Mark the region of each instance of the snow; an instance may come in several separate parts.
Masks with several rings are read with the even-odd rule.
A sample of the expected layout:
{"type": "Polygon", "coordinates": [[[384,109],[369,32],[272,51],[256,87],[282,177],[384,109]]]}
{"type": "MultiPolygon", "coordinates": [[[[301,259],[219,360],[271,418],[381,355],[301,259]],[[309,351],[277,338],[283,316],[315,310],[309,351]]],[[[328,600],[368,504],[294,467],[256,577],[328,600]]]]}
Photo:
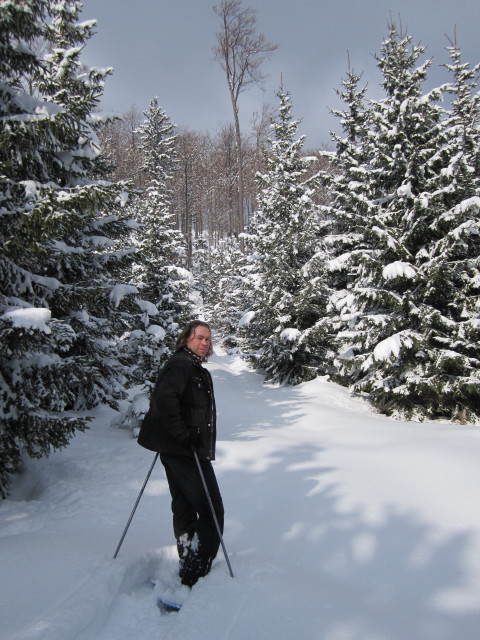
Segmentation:
{"type": "Polygon", "coordinates": [[[7,640],[137,640],[147,639],[272,640],[478,640],[480,629],[480,512],[478,505],[480,438],[479,428],[439,423],[400,423],[372,413],[367,404],[323,377],[295,387],[270,387],[239,358],[217,351],[207,366],[214,378],[219,414],[219,444],[215,467],[226,509],[225,542],[235,576],[231,579],[221,550],[209,575],[189,591],[176,583],[176,557],[170,515],[170,497],[161,464],[156,464],[116,560],[112,557],[155,454],[140,448],[127,430],[109,427],[115,412],[106,408],[97,409],[90,431],[77,435],[67,449],[28,463],[25,474],[14,481],[11,498],[0,503],[0,639],[7,640]],[[161,614],[155,603],[159,593],[181,598],[185,603],[179,613],[161,614]]]}
{"type": "Polygon", "coordinates": [[[400,197],[413,198],[412,184],[409,181],[408,183],[401,186],[397,189],[397,193],[400,197]]]}
{"type": "Polygon", "coordinates": [[[404,278],[411,279],[416,276],[416,272],[411,264],[400,261],[396,261],[384,267],[383,272],[383,279],[388,280],[398,278],[404,278]]]}
{"type": "Polygon", "coordinates": [[[120,304],[125,296],[136,294],[138,293],[138,289],[134,285],[118,284],[112,288],[112,290],[110,293],[110,299],[117,309],[120,304]]]}
{"type": "Polygon", "coordinates": [[[116,202],[119,203],[122,208],[126,205],[129,199],[129,195],[127,191],[122,191],[115,199],[116,202]]]}
{"type": "Polygon", "coordinates": [[[147,413],[149,406],[149,399],[147,395],[143,393],[137,394],[133,397],[132,402],[132,411],[135,415],[139,416],[143,414],[143,415],[147,413]]]}
{"type": "Polygon", "coordinates": [[[341,255],[336,258],[327,261],[327,268],[332,272],[336,271],[340,271],[345,268],[348,263],[351,259],[352,253],[348,252],[341,255]]]}
{"type": "Polygon", "coordinates": [[[34,282],[40,285],[50,289],[53,291],[59,289],[61,285],[60,281],[55,278],[51,277],[40,276],[36,274],[29,274],[30,279],[34,282]]]}
{"type": "Polygon", "coordinates": [[[39,183],[33,180],[26,180],[24,181],[20,181],[19,184],[23,185],[25,190],[25,197],[28,201],[28,199],[37,199],[39,192],[38,186],[39,188],[39,183]]]}
{"type": "Polygon", "coordinates": [[[299,340],[301,333],[298,329],[292,328],[285,328],[280,334],[280,339],[283,341],[291,342],[295,342],[299,340]]]}
{"type": "MultiPolygon", "coordinates": [[[[136,302],[140,309],[148,314],[152,316],[158,315],[159,313],[158,307],[156,305],[149,301],[141,299],[137,299],[136,302]]],[[[135,291],[130,292],[135,294],[135,291]]]]}
{"type": "Polygon", "coordinates": [[[41,101],[34,97],[29,95],[23,91],[14,89],[8,85],[0,83],[0,88],[3,93],[11,96],[17,107],[25,113],[17,114],[9,114],[5,118],[11,121],[26,122],[47,119],[55,116],[64,111],[62,107],[53,103],[41,101]]]}
{"type": "Polygon", "coordinates": [[[42,331],[47,334],[51,334],[51,330],[47,323],[51,320],[51,311],[46,308],[23,308],[21,309],[15,309],[8,311],[3,314],[3,318],[9,320],[13,326],[20,328],[33,329],[42,331]]]}
{"type": "Polygon", "coordinates": [[[412,346],[413,342],[410,332],[400,332],[393,335],[378,343],[375,347],[373,353],[375,360],[380,361],[385,361],[392,357],[396,357],[399,355],[402,345],[406,345],[408,349],[412,346]]]}
{"type": "Polygon", "coordinates": [[[255,315],[255,311],[248,311],[241,317],[239,321],[238,326],[240,328],[247,326],[251,323],[255,315]]]}
{"type": "Polygon", "coordinates": [[[177,278],[182,278],[188,282],[193,282],[193,277],[191,271],[175,265],[172,265],[167,267],[169,273],[176,274],[177,278]]]}
{"type": "Polygon", "coordinates": [[[146,330],[146,333],[155,337],[156,340],[160,342],[161,341],[165,338],[166,332],[164,328],[158,325],[149,325],[146,330]]]}
{"type": "Polygon", "coordinates": [[[458,205],[454,209],[455,213],[463,213],[467,212],[472,209],[480,210],[480,197],[475,196],[465,200],[458,205]]]}

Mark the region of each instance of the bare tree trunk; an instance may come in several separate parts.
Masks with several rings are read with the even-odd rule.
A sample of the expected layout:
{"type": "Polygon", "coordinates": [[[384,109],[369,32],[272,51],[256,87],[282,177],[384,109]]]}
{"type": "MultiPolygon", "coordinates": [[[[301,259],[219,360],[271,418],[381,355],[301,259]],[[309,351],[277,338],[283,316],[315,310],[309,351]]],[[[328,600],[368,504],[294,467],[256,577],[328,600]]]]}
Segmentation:
{"type": "MultiPolygon", "coordinates": [[[[230,91],[234,117],[234,121],[236,146],[238,181],[238,221],[236,231],[237,236],[244,232],[244,186],[243,163],[243,157],[241,135],[238,113],[238,109],[235,98],[232,91],[230,91]]],[[[241,249],[243,252],[243,238],[240,238],[240,243],[241,249]]]]}
{"type": "Polygon", "coordinates": [[[190,269],[192,265],[192,229],[189,196],[189,160],[186,158],[184,165],[184,187],[185,209],[185,227],[184,232],[186,240],[187,250],[187,264],[190,269]]]}
{"type": "MultiPolygon", "coordinates": [[[[216,59],[225,72],[232,104],[237,150],[238,190],[238,235],[244,232],[244,191],[242,147],[238,111],[238,98],[240,93],[251,84],[261,85],[264,79],[260,69],[261,64],[278,46],[266,41],[264,34],[256,34],[256,22],[255,11],[250,8],[244,8],[240,0],[222,0],[219,5],[214,6],[215,13],[221,18],[222,30],[217,33],[217,44],[213,49],[216,59]]],[[[240,244],[242,251],[244,243],[241,237],[240,244]]]]}

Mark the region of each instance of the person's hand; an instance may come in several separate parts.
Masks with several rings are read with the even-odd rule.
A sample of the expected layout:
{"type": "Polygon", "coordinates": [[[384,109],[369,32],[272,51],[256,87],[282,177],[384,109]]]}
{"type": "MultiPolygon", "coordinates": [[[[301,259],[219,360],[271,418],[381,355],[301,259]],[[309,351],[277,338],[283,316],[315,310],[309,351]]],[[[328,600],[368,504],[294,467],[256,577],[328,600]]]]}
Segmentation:
{"type": "Polygon", "coordinates": [[[189,445],[192,449],[196,451],[203,446],[203,442],[201,433],[199,428],[193,428],[189,430],[189,445]]]}

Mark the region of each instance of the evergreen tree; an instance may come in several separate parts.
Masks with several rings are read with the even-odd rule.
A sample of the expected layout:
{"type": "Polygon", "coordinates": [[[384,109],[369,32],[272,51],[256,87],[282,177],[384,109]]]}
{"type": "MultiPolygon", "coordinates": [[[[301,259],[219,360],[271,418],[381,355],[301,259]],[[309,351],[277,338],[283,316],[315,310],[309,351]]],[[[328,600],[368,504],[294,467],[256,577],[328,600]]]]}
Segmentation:
{"type": "Polygon", "coordinates": [[[453,44],[449,47],[452,63],[446,66],[453,76],[453,81],[443,88],[452,95],[452,106],[442,123],[441,142],[431,163],[435,169],[428,195],[428,206],[424,208],[422,217],[407,215],[405,241],[416,247],[417,279],[417,300],[415,312],[421,337],[416,365],[406,378],[405,385],[411,399],[422,406],[428,417],[447,417],[462,421],[470,421],[480,418],[480,348],[479,344],[480,286],[480,229],[479,224],[480,196],[480,96],[476,90],[479,64],[473,68],[461,62],[461,51],[453,44]],[[421,237],[421,232],[428,228],[429,232],[426,236],[428,241],[421,237]]]}
{"type": "Polygon", "coordinates": [[[194,286],[195,290],[201,299],[201,307],[209,313],[212,302],[213,303],[217,277],[212,271],[211,266],[211,253],[206,235],[202,234],[193,240],[192,254],[193,258],[192,263],[192,273],[194,280],[194,286]]]}
{"type": "Polygon", "coordinates": [[[212,274],[210,289],[214,292],[213,303],[209,319],[213,327],[217,329],[224,345],[230,349],[237,348],[237,339],[236,335],[239,322],[243,314],[244,304],[244,295],[245,271],[247,260],[245,254],[241,251],[237,238],[230,237],[219,242],[218,246],[211,251],[210,273],[212,274]]]}
{"type": "Polygon", "coordinates": [[[334,152],[323,151],[321,155],[329,161],[328,169],[321,172],[321,182],[327,189],[329,203],[320,207],[321,214],[319,250],[323,250],[323,260],[325,271],[324,285],[329,296],[325,321],[330,335],[334,336],[342,329],[345,318],[342,310],[349,294],[349,290],[356,281],[359,261],[358,257],[369,250],[364,236],[365,220],[372,215],[368,181],[368,138],[369,112],[365,105],[366,87],[359,89],[361,77],[350,68],[337,93],[345,105],[343,110],[332,110],[333,114],[339,118],[343,131],[343,136],[332,132],[332,139],[337,147],[334,152]]]}
{"type": "Polygon", "coordinates": [[[62,134],[61,143],[57,148],[58,159],[48,171],[61,190],[51,193],[51,227],[48,231],[49,254],[43,268],[61,280],[64,285],[48,302],[56,316],[64,318],[81,338],[72,353],[83,362],[83,383],[79,398],[84,397],[80,408],[87,409],[105,401],[116,408],[118,400],[124,397],[124,375],[118,362],[116,341],[125,329],[125,313],[119,309],[118,284],[125,276],[133,251],[127,244],[130,222],[121,210],[127,196],[125,183],[107,183],[104,178],[109,169],[101,155],[97,132],[108,120],[94,113],[102,95],[106,77],[111,73],[111,69],[87,68],[80,60],[82,49],[93,34],[95,21],[79,22],[82,4],[76,0],[56,0],[50,3],[51,20],[45,27],[45,37],[49,51],[35,84],[42,96],[60,107],[59,122],[62,134]]]}
{"type": "Polygon", "coordinates": [[[399,379],[390,368],[392,358],[379,345],[391,346],[397,356],[400,350],[406,354],[412,343],[414,331],[409,311],[411,307],[412,280],[416,276],[415,256],[410,247],[404,243],[402,223],[405,209],[411,207],[416,210],[422,207],[422,196],[428,181],[428,160],[432,152],[431,139],[432,133],[440,118],[439,110],[421,95],[421,89],[430,61],[416,67],[417,61],[424,48],[411,45],[411,37],[398,32],[396,25],[392,23],[389,36],[382,45],[382,55],[376,58],[383,75],[383,88],[387,97],[371,103],[368,119],[369,128],[366,141],[361,147],[366,151],[363,167],[364,180],[361,186],[366,205],[361,251],[350,256],[356,275],[354,284],[337,304],[341,309],[345,329],[338,335],[344,346],[344,356],[339,365],[340,377],[354,383],[355,389],[369,393],[371,399],[379,405],[386,406],[380,390],[397,387],[399,379]]]}
{"type": "Polygon", "coordinates": [[[136,235],[137,250],[131,282],[136,291],[137,314],[133,318],[133,326],[126,337],[125,348],[127,360],[131,367],[131,379],[137,384],[145,385],[149,389],[153,385],[160,366],[172,352],[179,326],[189,319],[191,312],[190,294],[192,275],[186,268],[186,252],[184,238],[177,228],[172,203],[173,198],[172,183],[175,164],[175,132],[169,117],[153,98],[145,115],[145,120],[139,131],[144,160],[143,169],[146,176],[146,189],[137,199],[135,205],[135,217],[139,226],[136,235]]]}
{"type": "MultiPolygon", "coordinates": [[[[457,309],[462,295],[458,290],[459,282],[463,281],[463,296],[475,258],[475,239],[464,256],[465,273],[458,280],[459,266],[446,256],[444,232],[452,219],[453,193],[457,193],[462,202],[467,189],[465,180],[460,188],[452,180],[454,163],[460,164],[458,150],[448,140],[449,136],[438,103],[440,89],[423,96],[420,89],[431,61],[415,66],[424,48],[411,46],[411,37],[402,35],[392,23],[389,35],[377,60],[384,79],[385,98],[370,104],[367,135],[361,133],[363,160],[360,173],[364,179],[352,187],[363,196],[364,227],[359,247],[343,256],[343,263],[348,263],[354,277],[344,289],[336,293],[334,302],[342,320],[338,338],[344,349],[337,364],[339,380],[352,384],[355,390],[367,393],[377,407],[391,414],[421,417],[454,417],[460,414],[460,405],[469,412],[473,403],[475,357],[468,337],[461,350],[462,355],[455,353],[455,333],[452,329],[453,307],[457,309]]],[[[349,194],[347,207],[355,211],[355,206],[349,194]]],[[[471,314],[460,332],[473,323],[471,314]]],[[[466,216],[471,219],[476,205],[472,208],[466,216]]],[[[463,171],[464,176],[472,176],[472,171],[463,171]]],[[[352,165],[358,173],[356,160],[352,165]]]]}
{"type": "Polygon", "coordinates": [[[322,301],[313,275],[306,267],[316,255],[318,220],[318,211],[312,200],[313,190],[317,180],[316,175],[306,178],[308,167],[301,153],[305,137],[295,139],[299,122],[292,119],[290,96],[281,90],[278,94],[280,103],[278,118],[272,125],[274,136],[267,159],[267,172],[258,176],[260,189],[252,249],[256,257],[256,273],[250,274],[252,307],[248,310],[249,321],[243,328],[245,350],[250,353],[255,367],[262,369],[269,380],[294,384],[315,377],[317,370],[319,346],[318,336],[312,341],[312,330],[321,314],[322,301]]]}
{"type": "MultiPolygon", "coordinates": [[[[120,196],[122,187],[92,180],[101,170],[93,121],[87,105],[82,114],[68,105],[78,105],[81,98],[61,91],[62,84],[77,76],[85,94],[99,98],[102,83],[92,84],[92,78],[68,64],[78,58],[67,46],[76,40],[61,40],[59,14],[63,10],[73,32],[79,4],[26,0],[17,3],[3,3],[0,8],[0,33],[2,40],[2,83],[0,87],[0,157],[2,169],[0,203],[0,271],[2,284],[0,292],[1,375],[0,398],[1,416],[0,449],[1,465],[0,492],[6,494],[9,474],[18,470],[23,452],[31,456],[47,455],[52,448],[65,446],[76,429],[85,430],[88,418],[77,416],[77,411],[90,408],[100,401],[112,401],[121,394],[121,384],[106,336],[111,337],[107,319],[91,312],[108,304],[110,290],[108,264],[119,261],[122,251],[112,236],[112,231],[120,232],[125,226],[114,212],[104,213],[120,196]],[[42,63],[28,48],[34,38],[43,37],[54,46],[52,55],[42,63]],[[22,89],[32,85],[38,97],[34,98],[22,89]],[[64,51],[62,59],[54,57],[64,51]]],[[[78,43],[91,34],[86,27],[79,26],[78,43]]]]}
{"type": "Polygon", "coordinates": [[[0,8],[0,33],[2,46],[0,97],[0,153],[2,172],[0,183],[0,271],[2,284],[0,294],[0,496],[6,496],[10,474],[18,471],[23,449],[33,456],[45,455],[53,443],[65,443],[74,431],[85,427],[85,421],[63,412],[67,399],[63,386],[59,388],[57,374],[70,378],[69,367],[63,368],[59,345],[68,351],[75,334],[58,322],[47,323],[51,316],[44,302],[48,290],[61,285],[58,281],[44,277],[40,268],[40,253],[36,239],[33,203],[37,190],[30,178],[42,175],[42,164],[38,149],[48,148],[48,126],[57,110],[54,106],[32,98],[22,90],[22,81],[40,68],[40,62],[26,46],[41,35],[46,12],[46,2],[40,1],[4,4],[0,8]]]}

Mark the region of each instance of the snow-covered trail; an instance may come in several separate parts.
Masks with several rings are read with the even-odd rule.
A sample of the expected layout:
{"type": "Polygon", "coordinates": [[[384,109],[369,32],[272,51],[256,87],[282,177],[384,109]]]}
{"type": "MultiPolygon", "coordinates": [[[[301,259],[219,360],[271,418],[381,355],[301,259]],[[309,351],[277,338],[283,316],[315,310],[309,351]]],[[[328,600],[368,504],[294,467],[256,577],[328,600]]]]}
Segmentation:
{"type": "Polygon", "coordinates": [[[480,429],[442,424],[398,423],[373,414],[365,403],[322,378],[290,389],[267,386],[238,359],[218,352],[210,362],[219,412],[219,444],[215,467],[226,509],[225,542],[235,574],[231,579],[221,550],[210,575],[193,588],[179,614],[161,615],[155,604],[156,591],[150,584],[154,577],[162,588],[174,583],[177,563],[170,518],[169,495],[161,464],[156,465],[117,560],[111,558],[153,458],[123,431],[109,428],[110,411],[100,411],[90,432],[78,435],[67,449],[31,465],[10,499],[0,504],[0,638],[7,640],[140,640],[144,638],[229,640],[262,639],[297,640],[477,640],[480,635],[480,511],[478,507],[480,429]]]}

